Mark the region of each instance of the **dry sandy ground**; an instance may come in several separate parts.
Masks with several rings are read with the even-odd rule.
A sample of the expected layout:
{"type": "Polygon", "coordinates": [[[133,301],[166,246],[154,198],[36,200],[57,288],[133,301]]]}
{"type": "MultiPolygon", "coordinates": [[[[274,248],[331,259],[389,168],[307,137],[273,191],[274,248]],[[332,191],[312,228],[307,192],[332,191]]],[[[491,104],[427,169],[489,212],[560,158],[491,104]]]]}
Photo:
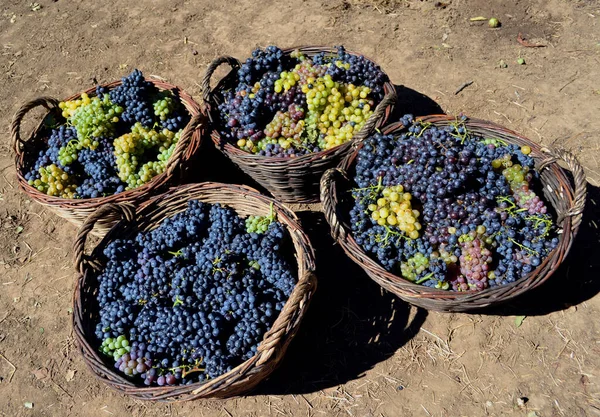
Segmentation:
{"type": "MultiPolygon", "coordinates": [[[[0,149],[0,413],[4,416],[361,416],[521,416],[564,417],[600,415],[600,323],[598,216],[600,101],[600,3],[592,0],[512,0],[491,2],[483,0],[407,1],[311,0],[288,2],[239,0],[235,1],[40,1],[41,9],[33,11],[28,1],[3,0],[0,5],[0,124],[3,128],[0,149]],[[209,61],[224,53],[244,59],[254,47],[273,43],[284,47],[302,44],[340,44],[376,59],[401,88],[400,111],[421,114],[442,111],[454,114],[461,112],[503,124],[545,144],[560,144],[578,155],[589,177],[591,197],[580,235],[567,262],[547,285],[510,305],[486,314],[440,314],[414,309],[381,291],[327,239],[318,239],[320,288],[307,318],[282,367],[253,395],[238,399],[169,405],[136,402],[110,390],[91,377],[75,348],[70,323],[74,273],[70,261],[74,228],[32,202],[17,189],[8,128],[13,112],[26,101],[41,95],[65,97],[94,83],[115,80],[135,67],[176,83],[199,99],[201,77],[209,61]],[[498,17],[503,25],[498,30],[468,20],[475,16],[498,17]],[[530,41],[547,45],[542,48],[525,48],[516,41],[520,32],[530,41]],[[467,80],[474,83],[456,96],[453,92],[467,80]],[[514,323],[517,315],[527,315],[520,328],[514,323]],[[525,58],[526,65],[517,65],[517,58],[525,58]]],[[[312,236],[326,236],[327,229],[318,216],[306,215],[312,236]]]]}

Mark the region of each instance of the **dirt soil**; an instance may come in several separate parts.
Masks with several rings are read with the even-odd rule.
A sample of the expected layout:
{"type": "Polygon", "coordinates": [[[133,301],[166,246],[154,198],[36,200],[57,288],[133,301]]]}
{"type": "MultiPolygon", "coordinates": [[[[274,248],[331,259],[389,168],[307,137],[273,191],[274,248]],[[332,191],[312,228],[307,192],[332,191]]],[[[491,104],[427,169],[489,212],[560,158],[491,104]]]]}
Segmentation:
{"type": "MultiPolygon", "coordinates": [[[[177,0],[88,2],[39,0],[40,10],[28,1],[4,0],[0,5],[0,124],[3,128],[0,147],[0,415],[5,416],[377,416],[490,416],[567,417],[600,415],[600,252],[599,237],[600,125],[600,2],[593,0],[459,0],[431,1],[403,0],[201,1],[177,0]],[[463,113],[502,124],[546,145],[558,145],[572,150],[584,165],[590,184],[587,212],[579,235],[568,259],[549,283],[500,309],[479,314],[441,314],[413,308],[381,290],[333,244],[320,215],[301,215],[318,248],[320,287],[308,315],[281,368],[257,392],[244,398],[168,405],[134,401],[107,388],[93,378],[77,352],[71,328],[71,307],[75,276],[70,257],[75,228],[29,200],[17,187],[8,125],[14,112],[25,102],[39,96],[66,97],[98,82],[109,82],[137,68],[176,83],[200,100],[200,80],[209,62],[223,53],[244,59],[256,47],[275,43],[281,47],[305,44],[343,44],[376,60],[400,87],[399,113],[463,113]],[[503,25],[496,30],[469,18],[496,16],[503,25]],[[527,41],[545,46],[530,49],[517,43],[519,32],[527,41]],[[456,95],[457,87],[472,80],[472,84],[456,95]]],[[[24,130],[33,127],[33,116],[24,130]]]]}

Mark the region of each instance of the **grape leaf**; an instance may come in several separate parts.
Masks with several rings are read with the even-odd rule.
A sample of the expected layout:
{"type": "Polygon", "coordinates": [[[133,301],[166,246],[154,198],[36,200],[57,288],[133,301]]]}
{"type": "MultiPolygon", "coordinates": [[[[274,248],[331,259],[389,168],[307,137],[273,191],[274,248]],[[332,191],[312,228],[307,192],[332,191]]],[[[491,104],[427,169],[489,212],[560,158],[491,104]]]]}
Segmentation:
{"type": "Polygon", "coordinates": [[[517,328],[521,326],[526,317],[527,316],[516,316],[515,319],[515,324],[517,328]]]}

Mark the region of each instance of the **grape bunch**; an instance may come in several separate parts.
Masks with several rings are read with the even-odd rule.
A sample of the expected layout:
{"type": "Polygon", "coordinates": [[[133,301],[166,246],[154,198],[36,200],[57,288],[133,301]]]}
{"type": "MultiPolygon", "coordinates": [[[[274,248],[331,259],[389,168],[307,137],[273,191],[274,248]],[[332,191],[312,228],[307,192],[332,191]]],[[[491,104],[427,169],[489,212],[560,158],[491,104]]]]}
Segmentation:
{"type": "Polygon", "coordinates": [[[355,181],[358,187],[351,191],[354,204],[349,213],[352,232],[357,243],[387,270],[413,282],[438,289],[458,291],[476,291],[513,282],[533,271],[558,244],[558,232],[550,209],[543,200],[539,174],[535,169],[530,147],[509,144],[499,139],[484,138],[468,130],[461,117],[447,127],[439,127],[416,121],[408,114],[400,120],[406,128],[398,135],[374,134],[365,140],[356,160],[355,181]]]}
{"type": "Polygon", "coordinates": [[[217,377],[255,355],[260,342],[285,304],[297,282],[293,257],[288,257],[286,251],[290,246],[289,236],[273,211],[262,217],[241,218],[230,208],[190,200],[186,210],[166,219],[155,229],[140,233],[129,239],[115,239],[103,249],[108,262],[97,278],[99,286],[96,296],[100,311],[96,328],[100,349],[120,372],[141,384],[150,385],[182,385],[217,377]]]}
{"type": "Polygon", "coordinates": [[[145,80],[140,70],[134,70],[130,75],[122,79],[122,84],[110,91],[105,87],[97,86],[95,97],[83,92],[77,99],[59,103],[65,123],[51,129],[46,146],[33,158],[24,175],[30,185],[49,195],[72,199],[97,198],[118,193],[141,186],[156,176],[164,172],[184,127],[191,119],[172,91],[160,91],[151,83],[145,80]]]}
{"type": "Polygon", "coordinates": [[[380,68],[362,56],[350,55],[340,46],[337,55],[319,54],[312,59],[297,51],[285,56],[278,47],[270,46],[263,50],[257,49],[239,70],[236,89],[223,93],[223,101],[218,107],[223,126],[221,134],[229,141],[245,151],[263,156],[292,157],[333,148],[351,140],[373,113],[375,106],[383,99],[383,85],[388,80],[380,68]]]}

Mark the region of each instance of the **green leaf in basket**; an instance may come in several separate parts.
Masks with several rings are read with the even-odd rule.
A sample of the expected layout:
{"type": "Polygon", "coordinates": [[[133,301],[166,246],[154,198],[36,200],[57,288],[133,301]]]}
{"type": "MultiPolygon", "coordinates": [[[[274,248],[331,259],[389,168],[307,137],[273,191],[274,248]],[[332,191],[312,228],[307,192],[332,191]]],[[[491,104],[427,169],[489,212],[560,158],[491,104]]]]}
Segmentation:
{"type": "Polygon", "coordinates": [[[515,319],[515,324],[518,329],[522,324],[526,317],[527,316],[516,316],[515,319]]]}

